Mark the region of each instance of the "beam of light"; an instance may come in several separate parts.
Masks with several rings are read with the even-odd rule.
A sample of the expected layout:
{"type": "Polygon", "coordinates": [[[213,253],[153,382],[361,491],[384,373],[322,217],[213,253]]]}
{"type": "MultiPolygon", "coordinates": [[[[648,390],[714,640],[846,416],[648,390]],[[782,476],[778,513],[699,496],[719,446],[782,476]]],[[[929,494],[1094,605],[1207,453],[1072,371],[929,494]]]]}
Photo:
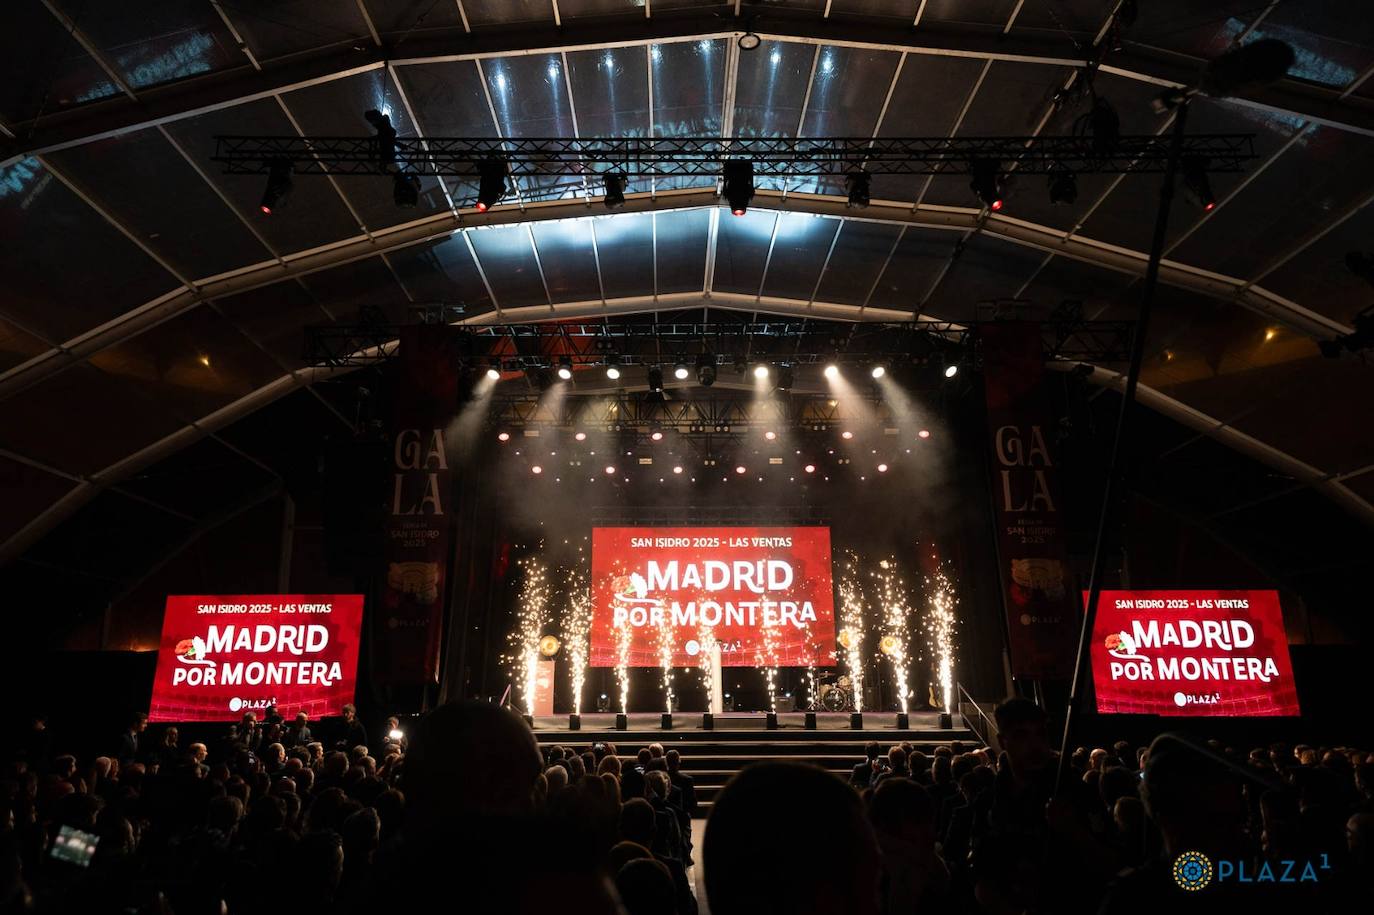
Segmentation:
{"type": "Polygon", "coordinates": [[[515,677],[521,688],[523,705],[527,714],[533,715],[534,704],[540,657],[539,644],[544,626],[547,620],[549,585],[544,565],[536,558],[525,558],[518,561],[524,573],[516,614],[516,627],[509,636],[515,677]]]}
{"type": "Polygon", "coordinates": [[[662,672],[662,679],[665,696],[665,711],[671,713],[673,709],[674,692],[673,687],[673,670],[672,666],[674,642],[674,630],[670,614],[663,612],[660,616],[660,622],[657,628],[655,643],[662,672]]]}
{"type": "Polygon", "coordinates": [[[589,650],[589,636],[592,613],[592,603],[586,575],[579,569],[571,567],[566,574],[567,607],[563,623],[563,638],[572,686],[573,698],[573,714],[580,714],[589,650]]]}
{"type": "Polygon", "coordinates": [[[496,381],[483,374],[473,386],[470,398],[463,406],[458,415],[445,429],[445,442],[447,451],[460,461],[470,455],[479,437],[479,432],[488,414],[491,398],[496,386],[496,381]]]}
{"type": "Polygon", "coordinates": [[[940,568],[925,581],[931,593],[924,626],[934,662],[934,671],[940,687],[942,704],[945,712],[949,713],[952,707],[954,687],[955,639],[957,597],[953,586],[944,570],[940,568]]]}
{"type": "Polygon", "coordinates": [[[889,558],[880,561],[871,576],[876,589],[875,596],[883,611],[883,640],[884,652],[892,663],[894,680],[898,694],[900,711],[907,714],[910,694],[908,679],[909,667],[909,641],[910,635],[908,622],[911,612],[904,585],[898,574],[895,561],[889,558]]]}
{"type": "Polygon", "coordinates": [[[864,607],[862,584],[858,577],[857,557],[851,552],[847,556],[839,586],[839,593],[841,605],[841,649],[843,653],[844,665],[852,685],[854,711],[863,712],[864,658],[863,653],[864,631],[864,607]]]}
{"type": "Polygon", "coordinates": [[[699,645],[698,664],[709,710],[712,699],[714,686],[713,669],[713,658],[717,643],[712,626],[701,625],[698,630],[697,640],[699,645]]]}

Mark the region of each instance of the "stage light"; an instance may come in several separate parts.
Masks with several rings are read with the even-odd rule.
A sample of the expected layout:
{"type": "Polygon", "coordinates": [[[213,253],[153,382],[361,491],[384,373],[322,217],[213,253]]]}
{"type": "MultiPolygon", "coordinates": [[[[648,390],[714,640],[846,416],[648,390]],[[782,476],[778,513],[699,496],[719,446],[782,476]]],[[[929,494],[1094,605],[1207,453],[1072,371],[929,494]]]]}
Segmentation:
{"type": "Polygon", "coordinates": [[[560,365],[557,370],[557,374],[560,380],[567,381],[571,380],[573,376],[573,372],[571,366],[567,365],[560,365]]]}
{"type": "Polygon", "coordinates": [[[606,377],[611,380],[618,380],[621,376],[621,371],[619,366],[620,360],[618,356],[611,356],[608,360],[605,370],[606,377]]]}
{"type": "Polygon", "coordinates": [[[622,208],[625,202],[624,192],[626,185],[626,176],[617,174],[607,174],[604,178],[604,187],[605,191],[604,204],[607,209],[612,210],[622,208]]]}
{"type": "Polygon", "coordinates": [[[386,172],[396,162],[396,142],[397,132],[390,119],[389,114],[375,109],[364,111],[364,117],[372,126],[376,132],[373,141],[373,148],[376,154],[377,165],[380,172],[386,172]]]}
{"type": "Polygon", "coordinates": [[[501,371],[495,364],[486,370],[485,374],[488,379],[492,381],[499,381],[501,377],[501,371]]]}
{"type": "Polygon", "coordinates": [[[732,159],[725,161],[723,169],[723,194],[734,216],[742,216],[747,212],[748,206],[754,197],[753,164],[751,160],[732,159]]]}
{"type": "Polygon", "coordinates": [[[579,431],[574,434],[574,439],[579,442],[585,441],[587,437],[586,432],[579,431]]]}
{"type": "Polygon", "coordinates": [[[948,379],[953,378],[958,374],[958,366],[956,362],[947,366],[944,370],[944,377],[948,379]]]}
{"type": "Polygon", "coordinates": [[[1207,213],[1216,207],[1216,200],[1211,188],[1207,170],[1209,162],[1205,157],[1185,157],[1181,165],[1183,183],[1188,196],[1207,213]]]}
{"type": "Polygon", "coordinates": [[[680,362],[676,364],[674,371],[674,377],[678,380],[686,380],[690,374],[690,370],[685,363],[680,362]]]}
{"type": "Polygon", "coordinates": [[[479,188],[475,206],[478,212],[484,213],[501,201],[507,190],[508,165],[505,160],[500,158],[490,158],[481,163],[479,167],[479,188]]]}
{"type": "Polygon", "coordinates": [[[794,369],[790,364],[783,364],[778,366],[778,379],[776,385],[777,389],[781,391],[788,391],[793,387],[795,378],[794,369]]]}
{"type": "Polygon", "coordinates": [[[716,358],[712,353],[698,355],[696,362],[696,367],[698,383],[704,387],[708,387],[714,384],[717,375],[716,358]]]}
{"type": "Polygon", "coordinates": [[[870,195],[871,179],[867,172],[862,172],[849,173],[846,178],[846,183],[848,199],[846,205],[850,208],[867,208],[870,202],[870,195]]]}
{"type": "Polygon", "coordinates": [[[886,367],[881,363],[873,366],[870,371],[871,377],[875,379],[880,379],[884,377],[886,373],[886,367]]]}
{"type": "Polygon", "coordinates": [[[832,363],[827,365],[824,369],[823,373],[826,378],[832,380],[837,379],[840,374],[840,370],[838,366],[832,363]]]}
{"type": "Polygon", "coordinates": [[[846,430],[841,433],[841,437],[846,440],[850,440],[854,437],[852,431],[846,430]]]}
{"type": "Polygon", "coordinates": [[[888,465],[885,463],[880,463],[877,467],[878,473],[885,473],[888,469],[888,465]]]}
{"type": "Polygon", "coordinates": [[[650,392],[661,393],[663,389],[663,372],[661,366],[650,366],[647,371],[647,378],[648,388],[650,392]]]}
{"type": "Polygon", "coordinates": [[[753,373],[755,378],[761,380],[768,378],[769,374],[769,368],[765,365],[759,365],[754,368],[753,373]]]}
{"type": "Polygon", "coordinates": [[[970,187],[982,204],[992,211],[1000,211],[1004,205],[1000,166],[997,161],[977,159],[970,163],[971,182],[970,187]]]}
{"type": "Polygon", "coordinates": [[[742,475],[747,472],[747,468],[743,465],[738,465],[735,469],[736,473],[742,475]]]}
{"type": "Polygon", "coordinates": [[[683,467],[679,465],[675,465],[671,471],[675,474],[679,474],[683,473],[683,467]]]}
{"type": "Polygon", "coordinates": [[[269,168],[267,184],[260,202],[260,210],[267,215],[271,215],[274,210],[287,203],[293,188],[292,174],[295,168],[292,160],[285,158],[275,158],[269,164],[269,168]]]}
{"type": "Polygon", "coordinates": [[[399,208],[410,209],[418,206],[420,189],[420,178],[414,174],[398,173],[393,176],[393,203],[399,208]]]}
{"type": "Polygon", "coordinates": [[[508,432],[503,431],[497,434],[498,441],[504,443],[509,441],[511,436],[508,432]]]}
{"type": "Polygon", "coordinates": [[[1265,342],[1270,342],[1277,336],[1278,332],[1276,328],[1267,328],[1263,337],[1265,342]]]}
{"type": "Polygon", "coordinates": [[[542,467],[539,465],[533,465],[531,468],[531,472],[536,475],[542,474],[542,467]]]}
{"type": "Polygon", "coordinates": [[[1051,172],[1048,179],[1049,195],[1051,205],[1071,205],[1075,203],[1077,198],[1077,190],[1076,175],[1066,171],[1051,172]]]}
{"type": "Polygon", "coordinates": [[[551,634],[542,637],[539,641],[538,646],[540,654],[546,657],[551,657],[558,652],[560,645],[560,640],[555,636],[551,634]]]}
{"type": "Polygon", "coordinates": [[[737,38],[737,45],[741,50],[750,51],[757,49],[761,44],[761,40],[760,36],[749,30],[737,38]]]}
{"type": "Polygon", "coordinates": [[[815,472],[816,468],[814,464],[807,464],[804,468],[805,472],[809,474],[815,472]]]}
{"type": "Polygon", "coordinates": [[[774,441],[777,436],[775,432],[771,430],[765,432],[764,436],[766,440],[770,441],[774,441]]]}
{"type": "Polygon", "coordinates": [[[919,438],[924,439],[928,439],[931,434],[929,430],[925,429],[920,429],[917,434],[919,438]]]}
{"type": "Polygon", "coordinates": [[[656,430],[651,433],[650,437],[652,441],[658,442],[662,440],[664,436],[662,431],[656,430]]]}
{"type": "Polygon", "coordinates": [[[616,472],[616,467],[609,465],[605,469],[605,473],[608,475],[614,475],[616,472]]]}

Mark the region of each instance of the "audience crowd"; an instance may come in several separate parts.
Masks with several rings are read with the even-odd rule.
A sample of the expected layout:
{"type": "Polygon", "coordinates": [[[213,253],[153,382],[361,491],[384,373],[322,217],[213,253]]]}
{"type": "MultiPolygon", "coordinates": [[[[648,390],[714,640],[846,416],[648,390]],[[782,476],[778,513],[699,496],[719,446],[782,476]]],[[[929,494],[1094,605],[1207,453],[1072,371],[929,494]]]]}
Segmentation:
{"type": "Polygon", "coordinates": [[[5,757],[0,782],[0,913],[148,913],[152,915],[363,913],[422,911],[624,913],[631,915],[799,915],[852,912],[861,915],[1019,915],[1023,913],[1374,912],[1374,755],[1346,748],[1276,745],[1247,751],[1164,736],[1149,746],[1079,747],[1061,767],[1039,707],[1015,698],[996,708],[998,752],[955,742],[934,748],[870,743],[845,779],[800,762],[757,762],[742,769],[714,799],[699,850],[692,839],[698,789],[676,750],[654,743],[631,754],[608,742],[541,748],[520,718],[497,706],[475,702],[444,705],[401,730],[392,718],[373,741],[350,707],[341,719],[283,721],[273,708],[248,714],[213,741],[184,743],[176,726],[149,735],[142,715],[110,743],[111,754],[84,761],[52,744],[41,719],[5,757]],[[1174,866],[1184,852],[1196,853],[1211,869],[1199,890],[1199,872],[1174,866]]]}

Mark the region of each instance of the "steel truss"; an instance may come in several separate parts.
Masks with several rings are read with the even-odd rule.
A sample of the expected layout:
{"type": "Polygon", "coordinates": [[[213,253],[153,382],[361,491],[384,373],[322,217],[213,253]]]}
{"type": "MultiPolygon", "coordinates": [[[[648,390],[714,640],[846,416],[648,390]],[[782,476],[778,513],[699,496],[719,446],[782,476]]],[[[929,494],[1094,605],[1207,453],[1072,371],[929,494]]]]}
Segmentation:
{"type": "MultiPolygon", "coordinates": [[[[470,367],[493,367],[509,372],[607,364],[614,359],[622,366],[663,366],[669,370],[681,361],[694,371],[697,357],[709,354],[719,366],[742,361],[805,366],[823,362],[917,364],[949,361],[978,363],[977,322],[920,321],[900,323],[851,323],[780,319],[730,323],[683,323],[559,322],[465,326],[460,351],[470,367]]],[[[370,365],[394,359],[402,325],[385,321],[379,309],[366,309],[358,325],[331,324],[306,327],[305,360],[312,366],[338,368],[370,365]]],[[[1107,364],[1123,362],[1128,356],[1133,324],[1128,321],[1092,321],[1063,317],[1062,309],[1042,326],[1045,359],[1107,364]]]]}
{"type": "MultiPolygon", "coordinates": [[[[725,159],[751,160],[756,177],[842,176],[853,173],[917,175],[970,171],[972,162],[990,161],[1026,174],[1066,173],[1163,173],[1168,153],[1168,137],[1153,135],[1123,136],[1108,144],[1090,136],[872,138],[868,137],[812,138],[629,137],[609,138],[398,138],[384,148],[374,137],[217,136],[214,159],[229,174],[267,174],[275,160],[290,160],[297,174],[375,175],[400,173],[477,179],[485,163],[500,160],[515,178],[619,174],[633,179],[720,175],[725,159]]],[[[1256,158],[1252,134],[1208,134],[1185,137],[1183,156],[1202,161],[1207,172],[1242,172],[1245,162],[1256,158]]]]}

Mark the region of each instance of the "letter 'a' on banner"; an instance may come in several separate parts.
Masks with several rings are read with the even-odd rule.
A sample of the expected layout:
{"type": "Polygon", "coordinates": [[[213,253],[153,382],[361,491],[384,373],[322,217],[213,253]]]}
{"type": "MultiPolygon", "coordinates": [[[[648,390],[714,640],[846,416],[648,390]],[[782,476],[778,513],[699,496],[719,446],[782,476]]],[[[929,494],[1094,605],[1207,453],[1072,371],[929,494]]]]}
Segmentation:
{"type": "Polygon", "coordinates": [[[1007,321],[982,324],[978,330],[984,369],[992,491],[1000,576],[1006,611],[1011,672],[1018,679],[1069,679],[1073,674],[1080,614],[1066,559],[1061,493],[1057,478],[1057,456],[1051,449],[1055,444],[1043,389],[1043,360],[1040,324],[1032,322],[1007,321]]]}
{"type": "Polygon", "coordinates": [[[460,328],[442,324],[405,326],[401,331],[390,446],[390,473],[385,490],[384,564],[379,602],[373,617],[372,677],[379,685],[426,685],[438,683],[443,613],[451,545],[451,465],[445,434],[457,411],[462,357],[460,328]]]}

